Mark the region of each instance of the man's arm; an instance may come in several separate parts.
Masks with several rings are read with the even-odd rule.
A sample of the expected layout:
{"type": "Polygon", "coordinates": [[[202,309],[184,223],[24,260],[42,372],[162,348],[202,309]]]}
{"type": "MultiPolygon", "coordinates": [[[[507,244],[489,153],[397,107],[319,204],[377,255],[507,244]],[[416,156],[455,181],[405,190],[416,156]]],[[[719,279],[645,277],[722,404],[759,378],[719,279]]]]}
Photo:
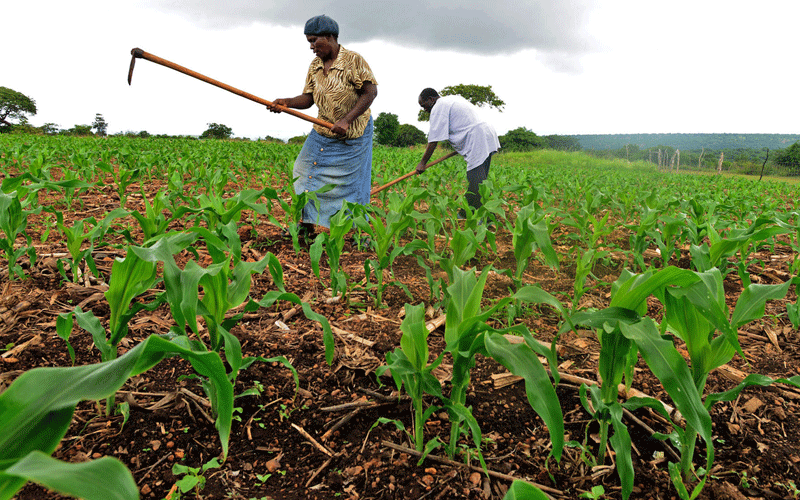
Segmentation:
{"type": "Polygon", "coordinates": [[[417,175],[423,173],[427,168],[427,164],[431,157],[438,144],[438,141],[434,141],[428,143],[425,151],[422,158],[416,168],[417,175]]]}

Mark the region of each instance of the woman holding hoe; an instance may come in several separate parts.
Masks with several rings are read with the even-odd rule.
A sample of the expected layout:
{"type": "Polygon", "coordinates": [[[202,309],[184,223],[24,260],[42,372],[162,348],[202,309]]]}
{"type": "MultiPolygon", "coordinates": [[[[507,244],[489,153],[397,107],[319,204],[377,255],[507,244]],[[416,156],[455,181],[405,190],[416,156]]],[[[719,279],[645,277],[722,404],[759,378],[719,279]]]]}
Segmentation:
{"type": "MultiPolygon", "coordinates": [[[[331,218],[342,206],[342,200],[368,205],[370,199],[373,127],[370,106],[377,95],[377,82],[367,62],[357,53],[346,49],[338,43],[339,26],[331,17],[320,15],[306,21],[304,32],[311,49],[316,55],[309,66],[303,93],[295,97],[275,99],[274,104],[297,109],[306,109],[316,104],[319,111],[318,118],[335,125],[330,129],[315,124],[294,164],[293,177],[297,179],[294,184],[295,193],[316,191],[328,184],[336,185],[333,190],[318,195],[319,209],[310,201],[303,209],[301,232],[307,237],[314,233],[314,223],[329,228],[331,218]]],[[[272,112],[281,112],[276,106],[267,106],[272,112]]]]}

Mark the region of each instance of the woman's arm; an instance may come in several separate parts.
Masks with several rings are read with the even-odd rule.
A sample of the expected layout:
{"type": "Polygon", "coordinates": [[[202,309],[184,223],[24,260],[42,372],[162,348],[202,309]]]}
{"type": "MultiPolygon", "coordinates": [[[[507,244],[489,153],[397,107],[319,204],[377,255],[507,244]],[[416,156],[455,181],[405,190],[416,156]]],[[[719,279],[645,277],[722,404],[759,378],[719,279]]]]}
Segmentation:
{"type": "Polygon", "coordinates": [[[266,105],[271,112],[279,113],[282,111],[274,105],[280,105],[288,108],[301,109],[306,109],[312,106],[314,103],[313,95],[310,93],[306,93],[290,98],[280,98],[273,101],[273,106],[266,105]]]}
{"type": "Polygon", "coordinates": [[[362,87],[357,91],[359,95],[358,99],[354,107],[342,118],[336,122],[331,130],[334,134],[345,135],[349,126],[355,119],[366,111],[370,107],[377,95],[377,85],[369,81],[364,83],[362,87]]]}

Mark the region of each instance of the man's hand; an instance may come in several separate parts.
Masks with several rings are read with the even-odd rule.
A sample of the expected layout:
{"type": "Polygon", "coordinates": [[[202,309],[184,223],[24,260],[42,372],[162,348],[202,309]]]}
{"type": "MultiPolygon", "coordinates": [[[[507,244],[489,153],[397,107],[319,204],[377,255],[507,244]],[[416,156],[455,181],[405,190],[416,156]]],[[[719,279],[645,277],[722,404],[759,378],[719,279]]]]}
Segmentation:
{"type": "Polygon", "coordinates": [[[438,141],[434,141],[428,143],[425,151],[419,163],[416,168],[416,171],[418,175],[424,172],[428,167],[427,163],[430,159],[433,153],[437,146],[438,141]]]}

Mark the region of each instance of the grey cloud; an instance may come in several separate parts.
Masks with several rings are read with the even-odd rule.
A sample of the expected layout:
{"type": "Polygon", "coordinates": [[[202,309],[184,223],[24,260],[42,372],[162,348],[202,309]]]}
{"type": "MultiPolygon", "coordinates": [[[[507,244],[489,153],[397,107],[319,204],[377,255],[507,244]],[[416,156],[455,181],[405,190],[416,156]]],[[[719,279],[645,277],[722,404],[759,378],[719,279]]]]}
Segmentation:
{"type": "Polygon", "coordinates": [[[340,0],[335,2],[327,0],[310,0],[300,4],[287,0],[257,2],[249,0],[149,0],[150,4],[160,9],[175,12],[206,27],[224,29],[260,22],[271,25],[302,27],[308,18],[324,12],[340,24],[340,40],[347,42],[378,40],[428,50],[446,50],[483,55],[510,54],[533,48],[542,54],[541,60],[556,71],[576,72],[576,61],[580,55],[594,51],[596,44],[583,30],[585,18],[596,6],[598,0],[524,0],[517,2],[496,2],[471,0],[459,2],[437,0],[397,2],[340,0]]]}

